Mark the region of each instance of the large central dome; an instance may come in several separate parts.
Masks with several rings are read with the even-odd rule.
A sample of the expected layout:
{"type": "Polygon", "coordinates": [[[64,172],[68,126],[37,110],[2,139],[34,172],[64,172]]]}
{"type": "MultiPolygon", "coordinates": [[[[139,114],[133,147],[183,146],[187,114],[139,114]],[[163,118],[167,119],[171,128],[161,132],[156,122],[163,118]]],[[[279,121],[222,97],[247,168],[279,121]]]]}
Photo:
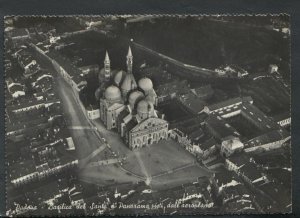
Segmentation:
{"type": "Polygon", "coordinates": [[[113,86],[110,86],[106,89],[105,94],[105,98],[108,100],[117,100],[121,99],[121,93],[119,88],[115,86],[111,85],[113,86]]]}

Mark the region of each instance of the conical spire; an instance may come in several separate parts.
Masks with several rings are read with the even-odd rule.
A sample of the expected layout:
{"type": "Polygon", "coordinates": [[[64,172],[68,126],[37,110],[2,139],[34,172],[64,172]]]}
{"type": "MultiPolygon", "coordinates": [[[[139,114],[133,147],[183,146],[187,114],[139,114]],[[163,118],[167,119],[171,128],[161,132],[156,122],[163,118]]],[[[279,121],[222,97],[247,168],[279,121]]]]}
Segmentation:
{"type": "Polygon", "coordinates": [[[132,69],[133,59],[131,48],[129,45],[129,47],[127,57],[127,73],[130,74],[132,73],[132,69]]]}
{"type": "Polygon", "coordinates": [[[106,52],[104,62],[104,72],[105,80],[108,81],[110,80],[111,74],[110,65],[110,61],[109,56],[107,50],[106,52]]]}
{"type": "Polygon", "coordinates": [[[109,56],[107,50],[106,51],[105,58],[104,62],[110,62],[109,56]]]}
{"type": "Polygon", "coordinates": [[[127,57],[132,57],[132,53],[130,45],[129,47],[127,57]]]}

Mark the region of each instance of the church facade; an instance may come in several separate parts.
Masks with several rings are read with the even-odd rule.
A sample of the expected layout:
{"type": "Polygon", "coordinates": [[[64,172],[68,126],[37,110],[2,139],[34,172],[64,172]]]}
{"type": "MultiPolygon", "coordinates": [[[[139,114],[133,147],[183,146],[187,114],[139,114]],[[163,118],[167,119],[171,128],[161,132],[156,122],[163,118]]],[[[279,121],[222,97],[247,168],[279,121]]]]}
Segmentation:
{"type": "Polygon", "coordinates": [[[137,83],[132,72],[133,58],[131,48],[129,47],[127,58],[127,72],[122,70],[118,71],[112,71],[110,65],[110,61],[108,53],[106,52],[104,63],[104,68],[99,71],[99,87],[96,91],[95,95],[100,104],[100,119],[108,130],[116,129],[130,149],[136,149],[156,143],[161,140],[168,138],[168,122],[162,118],[165,116],[154,109],[157,104],[157,96],[150,79],[145,77],[140,79],[137,83]]]}

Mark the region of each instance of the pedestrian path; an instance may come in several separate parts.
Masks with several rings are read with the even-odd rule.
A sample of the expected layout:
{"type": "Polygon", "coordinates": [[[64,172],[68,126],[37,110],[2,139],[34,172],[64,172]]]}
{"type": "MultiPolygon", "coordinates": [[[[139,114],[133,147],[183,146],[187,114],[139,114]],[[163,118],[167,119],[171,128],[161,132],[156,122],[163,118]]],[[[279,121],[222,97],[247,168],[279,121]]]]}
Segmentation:
{"type": "Polygon", "coordinates": [[[91,153],[91,154],[84,158],[80,160],[79,161],[79,168],[81,168],[86,167],[86,166],[89,162],[91,160],[101,152],[107,147],[106,144],[102,144],[102,145],[91,153]]]}

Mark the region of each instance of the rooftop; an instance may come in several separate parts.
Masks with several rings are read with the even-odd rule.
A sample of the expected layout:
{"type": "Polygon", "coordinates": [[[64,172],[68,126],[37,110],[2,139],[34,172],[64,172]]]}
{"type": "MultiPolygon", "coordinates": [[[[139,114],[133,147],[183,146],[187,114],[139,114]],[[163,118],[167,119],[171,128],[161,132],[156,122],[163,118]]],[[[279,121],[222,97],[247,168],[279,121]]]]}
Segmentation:
{"type": "Polygon", "coordinates": [[[185,107],[187,107],[192,113],[197,114],[201,113],[203,111],[205,104],[205,102],[199,98],[194,94],[190,92],[191,93],[185,94],[180,96],[179,99],[185,107]]]}
{"type": "Polygon", "coordinates": [[[246,117],[246,118],[251,120],[251,122],[255,123],[255,125],[259,127],[262,131],[268,131],[272,129],[275,129],[279,127],[277,123],[271,118],[267,116],[260,110],[255,106],[252,104],[245,102],[242,106],[242,110],[241,114],[246,117]]]}
{"type": "Polygon", "coordinates": [[[217,110],[222,108],[230,106],[236,104],[241,104],[242,102],[242,98],[238,97],[236,98],[232,98],[218,103],[207,106],[211,112],[212,111],[217,110]]]}
{"type": "Polygon", "coordinates": [[[254,138],[244,143],[245,145],[245,147],[253,147],[263,145],[274,142],[282,140],[287,138],[291,136],[290,135],[289,132],[284,129],[276,129],[278,130],[273,130],[268,132],[264,134],[254,138]]]}
{"type": "Polygon", "coordinates": [[[236,154],[235,154],[227,158],[227,159],[238,167],[240,167],[249,162],[250,162],[250,156],[248,154],[244,153],[238,153],[236,154]]]}
{"type": "Polygon", "coordinates": [[[219,187],[230,182],[234,179],[234,174],[230,171],[226,170],[228,169],[223,168],[223,169],[218,172],[217,171],[214,175],[214,178],[216,182],[216,183],[218,186],[219,187]]]}
{"type": "Polygon", "coordinates": [[[262,178],[262,173],[260,169],[258,169],[257,165],[252,162],[245,162],[243,166],[239,169],[241,173],[242,173],[253,182],[254,181],[260,178],[262,178]]]}
{"type": "Polygon", "coordinates": [[[205,121],[205,122],[210,130],[211,129],[213,133],[212,134],[219,139],[219,140],[229,136],[234,136],[239,135],[238,132],[223,119],[221,117],[213,115],[210,115],[205,121]]]}
{"type": "Polygon", "coordinates": [[[206,150],[210,148],[215,145],[217,145],[217,142],[216,141],[213,137],[207,140],[203,143],[202,143],[199,145],[201,149],[205,151],[206,150]]]}

